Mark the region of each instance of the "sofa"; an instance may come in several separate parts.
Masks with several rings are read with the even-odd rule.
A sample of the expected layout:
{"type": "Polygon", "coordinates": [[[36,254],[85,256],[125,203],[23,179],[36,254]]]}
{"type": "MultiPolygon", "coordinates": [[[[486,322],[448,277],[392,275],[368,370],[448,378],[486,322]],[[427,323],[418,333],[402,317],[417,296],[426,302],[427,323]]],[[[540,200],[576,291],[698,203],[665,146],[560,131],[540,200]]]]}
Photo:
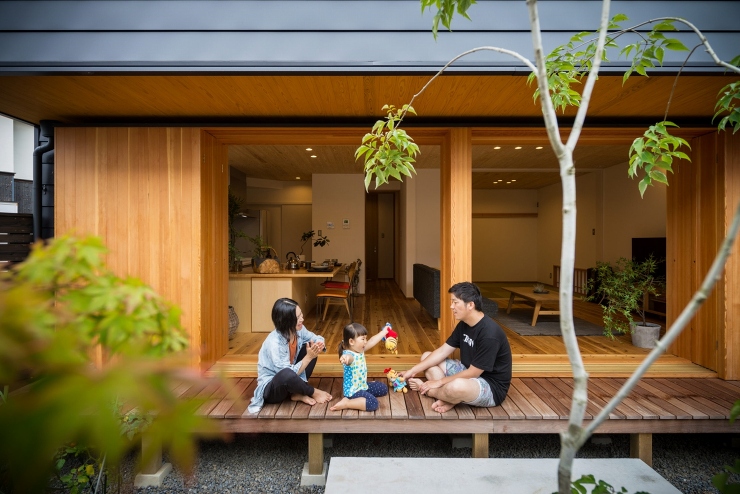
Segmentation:
{"type": "Polygon", "coordinates": [[[428,313],[434,318],[439,318],[440,314],[440,270],[423,264],[413,264],[413,296],[428,313]]]}

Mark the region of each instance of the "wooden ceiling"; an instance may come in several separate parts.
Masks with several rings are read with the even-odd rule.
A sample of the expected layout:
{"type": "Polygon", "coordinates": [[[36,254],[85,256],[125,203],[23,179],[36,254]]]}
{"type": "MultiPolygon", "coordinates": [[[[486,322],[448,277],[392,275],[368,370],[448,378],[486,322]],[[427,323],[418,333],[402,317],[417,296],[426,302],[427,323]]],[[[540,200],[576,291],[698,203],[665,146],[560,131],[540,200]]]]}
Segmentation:
{"type": "MultiPolygon", "coordinates": [[[[78,75],[56,76],[0,76],[0,113],[36,124],[43,119],[76,126],[150,124],[245,127],[273,127],[283,134],[290,134],[292,125],[308,126],[335,125],[347,122],[347,131],[368,128],[372,121],[383,116],[381,108],[386,103],[399,105],[409,101],[428,79],[426,75],[130,75],[78,75]]],[[[413,104],[420,116],[407,119],[407,128],[419,125],[465,124],[469,119],[477,128],[489,126],[537,125],[541,115],[539,106],[534,103],[525,76],[493,75],[445,75],[434,82],[413,104]]],[[[246,143],[240,139],[230,142],[229,162],[249,176],[282,180],[309,179],[312,173],[361,173],[361,165],[354,162],[355,138],[334,140],[331,135],[298,143],[271,139],[246,143]]],[[[539,139],[542,150],[537,150],[531,139],[517,142],[516,132],[510,132],[498,150],[496,136],[473,146],[474,188],[498,188],[501,180],[514,177],[517,188],[537,188],[557,182],[556,163],[546,141],[539,139]]],[[[627,122],[661,121],[676,78],[668,76],[632,77],[623,87],[621,77],[601,76],[592,98],[587,124],[594,122],[617,129],[627,122]]],[[[717,92],[733,78],[722,76],[682,75],[671,101],[669,119],[710,122],[717,92]]],[[[628,140],[610,144],[608,137],[598,142],[582,143],[575,156],[578,171],[605,167],[627,161],[628,140]]],[[[424,145],[416,167],[422,169],[439,167],[439,147],[424,145]]],[[[564,117],[573,117],[575,110],[568,109],[564,117]]],[[[356,140],[358,144],[364,130],[358,130],[356,140]]]]}

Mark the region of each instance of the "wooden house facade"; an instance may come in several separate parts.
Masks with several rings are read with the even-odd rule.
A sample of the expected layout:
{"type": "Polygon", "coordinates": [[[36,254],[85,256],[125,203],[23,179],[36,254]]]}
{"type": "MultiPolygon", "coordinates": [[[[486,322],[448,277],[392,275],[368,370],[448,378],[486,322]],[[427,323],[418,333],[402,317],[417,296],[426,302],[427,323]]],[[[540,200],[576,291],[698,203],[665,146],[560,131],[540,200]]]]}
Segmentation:
{"type": "MultiPolygon", "coordinates": [[[[406,103],[442,65],[458,53],[482,44],[508,47],[526,55],[532,52],[524,2],[494,1],[475,6],[473,23],[461,22],[453,33],[441,33],[436,44],[429,31],[431,14],[420,18],[418,1],[366,1],[344,2],[292,1],[258,2],[153,1],[147,2],[91,1],[16,2],[0,3],[0,113],[28,122],[55,121],[54,229],[56,233],[73,232],[100,235],[110,249],[109,264],[117,273],[138,276],[183,309],[183,324],[190,332],[194,364],[205,369],[227,352],[227,238],[226,200],[229,177],[228,145],[355,145],[378,117],[383,103],[406,103]]],[[[414,103],[421,116],[406,124],[418,144],[440,146],[441,287],[471,278],[471,217],[472,148],[477,144],[520,142],[548,145],[538,105],[533,105],[525,67],[499,55],[477,55],[456,65],[414,103]]],[[[691,145],[691,164],[681,164],[667,191],[668,324],[676,317],[704,276],[725,234],[740,193],[740,136],[717,132],[711,121],[717,91],[733,79],[704,59],[689,62],[674,91],[670,113],[691,145]]],[[[607,64],[595,92],[581,142],[593,145],[628,144],[648,125],[661,119],[682,60],[675,55],[652,78],[632,79],[622,86],[623,61],[607,64]]],[[[717,289],[670,351],[730,379],[740,379],[740,267],[736,246],[717,289]]],[[[707,32],[719,56],[729,61],[740,40],[740,30],[730,22],[740,16],[737,2],[622,2],[613,2],[612,12],[625,12],[634,20],[672,15],[686,17],[707,32]]],[[[542,1],[540,7],[548,48],[566,42],[569,34],[596,26],[601,3],[589,1],[542,1]]],[[[451,313],[443,311],[439,325],[442,340],[454,327],[451,313]]],[[[564,133],[574,113],[564,114],[564,133]]]]}

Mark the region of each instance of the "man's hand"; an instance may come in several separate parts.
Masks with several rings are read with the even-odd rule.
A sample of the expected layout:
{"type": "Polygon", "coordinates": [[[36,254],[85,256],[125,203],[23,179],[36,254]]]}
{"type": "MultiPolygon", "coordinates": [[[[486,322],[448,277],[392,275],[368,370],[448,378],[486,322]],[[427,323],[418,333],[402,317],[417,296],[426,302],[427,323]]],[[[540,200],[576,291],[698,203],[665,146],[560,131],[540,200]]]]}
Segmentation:
{"type": "Polygon", "coordinates": [[[402,379],[406,381],[407,380],[414,377],[417,373],[412,373],[410,369],[405,371],[399,371],[398,376],[402,379]]]}
{"type": "Polygon", "coordinates": [[[444,384],[439,380],[434,380],[432,381],[426,381],[421,384],[419,388],[419,391],[422,395],[426,394],[429,390],[439,388],[444,384]]]}

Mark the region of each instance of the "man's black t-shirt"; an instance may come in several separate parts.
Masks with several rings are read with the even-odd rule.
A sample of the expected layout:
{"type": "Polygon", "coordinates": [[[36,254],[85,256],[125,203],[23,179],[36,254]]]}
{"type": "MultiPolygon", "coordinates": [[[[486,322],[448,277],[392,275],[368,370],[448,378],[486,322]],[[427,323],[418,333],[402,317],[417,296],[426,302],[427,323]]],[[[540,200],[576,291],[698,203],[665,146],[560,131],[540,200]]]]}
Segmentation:
{"type": "Polygon", "coordinates": [[[509,388],[512,376],[512,356],[508,340],[502,328],[488,316],[484,316],[478,323],[471,327],[461,320],[446,342],[450,346],[460,349],[461,361],[465,367],[473,366],[484,371],[481,376],[490,384],[496,405],[500,405],[505,398],[509,388]]]}

